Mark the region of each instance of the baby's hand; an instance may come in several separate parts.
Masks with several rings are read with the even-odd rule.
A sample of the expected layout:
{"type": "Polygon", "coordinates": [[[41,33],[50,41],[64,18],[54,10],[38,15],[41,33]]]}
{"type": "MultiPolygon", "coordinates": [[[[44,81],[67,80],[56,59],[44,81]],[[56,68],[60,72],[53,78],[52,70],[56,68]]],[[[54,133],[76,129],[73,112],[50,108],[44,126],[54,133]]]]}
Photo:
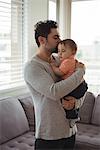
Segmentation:
{"type": "Polygon", "coordinates": [[[85,69],[85,65],[81,62],[78,62],[76,59],[76,68],[81,68],[85,69]]]}
{"type": "Polygon", "coordinates": [[[67,110],[70,110],[74,108],[75,107],[75,103],[76,99],[74,97],[70,96],[66,97],[66,99],[62,99],[62,103],[63,107],[67,110]]]}

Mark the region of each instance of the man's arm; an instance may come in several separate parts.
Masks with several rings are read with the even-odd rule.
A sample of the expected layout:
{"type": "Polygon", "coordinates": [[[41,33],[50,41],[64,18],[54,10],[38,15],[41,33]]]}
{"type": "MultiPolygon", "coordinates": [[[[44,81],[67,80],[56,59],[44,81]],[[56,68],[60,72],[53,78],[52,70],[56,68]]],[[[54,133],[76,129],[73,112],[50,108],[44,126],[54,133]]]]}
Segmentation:
{"type": "Polygon", "coordinates": [[[74,108],[75,109],[76,109],[80,108],[83,104],[86,94],[84,96],[79,99],[77,99],[73,97],[70,96],[66,97],[66,101],[65,99],[62,99],[62,103],[63,107],[67,110],[70,110],[74,108]]]}
{"type": "Polygon", "coordinates": [[[81,80],[82,79],[85,72],[84,67],[82,68],[77,68],[77,69],[71,76],[66,79],[55,83],[50,74],[50,73],[45,70],[44,66],[34,61],[30,62],[26,65],[24,72],[24,78],[27,84],[28,84],[35,90],[40,93],[41,93],[41,95],[45,96],[54,100],[58,100],[63,97],[67,94],[71,92],[74,89],[80,84],[81,80]]]}
{"type": "Polygon", "coordinates": [[[84,96],[77,100],[76,98],[75,101],[75,107],[76,109],[81,107],[83,104],[84,100],[86,96],[87,91],[84,95],[84,96]]]}

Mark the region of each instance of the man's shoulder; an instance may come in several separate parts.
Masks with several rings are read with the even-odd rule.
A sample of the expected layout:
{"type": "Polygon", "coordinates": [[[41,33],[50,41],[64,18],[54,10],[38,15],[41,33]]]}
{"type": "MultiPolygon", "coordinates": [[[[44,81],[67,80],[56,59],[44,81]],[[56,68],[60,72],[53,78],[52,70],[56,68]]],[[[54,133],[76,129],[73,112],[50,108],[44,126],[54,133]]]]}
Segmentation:
{"type": "Polygon", "coordinates": [[[32,57],[32,58],[28,60],[25,64],[25,69],[27,69],[29,67],[33,66],[37,66],[37,61],[36,63],[35,57],[32,57]]]}
{"type": "Polygon", "coordinates": [[[26,65],[29,65],[34,64],[38,62],[39,62],[36,56],[34,56],[30,58],[26,63],[26,65]]]}

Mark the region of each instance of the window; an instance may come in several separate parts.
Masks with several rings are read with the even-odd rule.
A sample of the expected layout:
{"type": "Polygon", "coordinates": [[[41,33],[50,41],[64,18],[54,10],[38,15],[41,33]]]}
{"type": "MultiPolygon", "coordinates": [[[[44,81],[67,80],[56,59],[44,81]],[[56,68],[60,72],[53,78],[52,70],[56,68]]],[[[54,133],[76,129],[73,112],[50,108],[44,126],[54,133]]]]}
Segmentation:
{"type": "Polygon", "coordinates": [[[5,90],[11,89],[13,88],[17,88],[21,87],[25,85],[23,77],[23,67],[25,62],[27,58],[27,45],[28,47],[27,38],[27,16],[28,18],[27,11],[28,7],[27,6],[27,0],[0,0],[0,93],[1,93],[5,90]]]}
{"type": "Polygon", "coordinates": [[[77,55],[78,59],[82,60],[86,65],[86,73],[85,78],[89,86],[89,91],[93,92],[97,94],[100,93],[100,18],[100,1],[96,0],[88,0],[82,1],[78,0],[75,1],[73,0],[72,5],[72,10],[71,15],[72,13],[71,20],[71,38],[77,42],[78,46],[78,51],[77,55]]]}
{"type": "Polygon", "coordinates": [[[49,0],[49,17],[47,17],[51,20],[57,21],[56,20],[56,0],[49,0]]]}

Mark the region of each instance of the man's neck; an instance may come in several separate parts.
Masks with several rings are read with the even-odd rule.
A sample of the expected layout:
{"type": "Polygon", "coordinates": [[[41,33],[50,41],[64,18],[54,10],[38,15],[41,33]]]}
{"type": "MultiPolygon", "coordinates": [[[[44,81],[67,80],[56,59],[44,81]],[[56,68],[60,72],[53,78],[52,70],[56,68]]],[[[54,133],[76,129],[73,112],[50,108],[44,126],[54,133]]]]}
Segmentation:
{"type": "Polygon", "coordinates": [[[44,51],[40,49],[39,50],[37,53],[37,56],[41,59],[49,63],[50,61],[50,57],[51,55],[48,51],[47,53],[44,51]]]}

